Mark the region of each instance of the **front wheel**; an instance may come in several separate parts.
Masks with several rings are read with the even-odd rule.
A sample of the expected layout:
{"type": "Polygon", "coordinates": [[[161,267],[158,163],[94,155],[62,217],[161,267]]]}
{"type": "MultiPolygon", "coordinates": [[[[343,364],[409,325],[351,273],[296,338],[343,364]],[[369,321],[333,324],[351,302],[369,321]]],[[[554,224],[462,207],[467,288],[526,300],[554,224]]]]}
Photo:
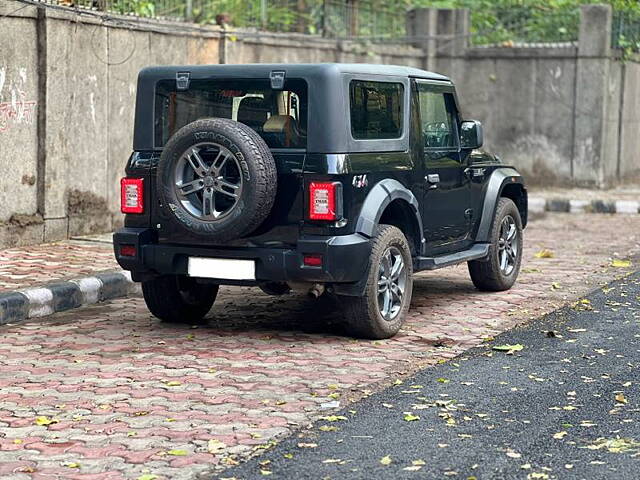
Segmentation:
{"type": "Polygon", "coordinates": [[[398,332],[402,325],[410,304],[412,292],[412,260],[409,245],[405,236],[398,228],[388,225],[380,225],[373,240],[365,291],[363,297],[341,297],[349,333],[357,338],[376,339],[383,339],[392,337],[398,332]]]}
{"type": "Polygon", "coordinates": [[[500,198],[496,210],[492,228],[490,234],[491,244],[488,257],[482,260],[476,260],[468,262],[468,268],[474,286],[480,290],[487,291],[502,291],[510,289],[517,279],[521,264],[523,242],[521,217],[517,208],[513,201],[507,198],[500,198]]]}
{"type": "Polygon", "coordinates": [[[218,290],[218,285],[197,283],[193,278],[177,275],[166,275],[142,282],[142,290],[144,299],[151,313],[162,321],[168,322],[193,324],[200,323],[211,308],[216,298],[218,290]]]}

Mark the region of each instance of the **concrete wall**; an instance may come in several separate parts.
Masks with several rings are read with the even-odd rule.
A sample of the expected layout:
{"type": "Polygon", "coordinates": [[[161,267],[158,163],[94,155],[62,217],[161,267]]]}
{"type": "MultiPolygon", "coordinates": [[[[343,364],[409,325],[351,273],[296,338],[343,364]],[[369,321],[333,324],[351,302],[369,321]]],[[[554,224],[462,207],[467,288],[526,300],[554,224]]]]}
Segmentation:
{"type": "Polygon", "coordinates": [[[451,61],[445,58],[438,59],[442,71],[453,70],[459,94],[462,112],[465,117],[480,120],[484,127],[486,148],[500,155],[504,160],[514,164],[535,181],[553,183],[570,179],[572,175],[573,119],[576,114],[575,99],[575,48],[534,49],[484,48],[468,51],[464,58],[451,61]]]}
{"type": "Polygon", "coordinates": [[[469,16],[465,10],[419,9],[407,15],[412,44],[385,45],[331,40],[294,34],[268,34],[243,31],[226,32],[210,27],[104,16],[98,13],[29,6],[9,0],[0,3],[0,247],[59,240],[74,235],[110,230],[120,223],[118,182],[131,149],[137,71],[146,65],[165,64],[300,62],[360,62],[408,65],[431,69],[450,75],[457,84],[464,115],[484,122],[487,148],[520,168],[532,183],[602,186],[638,176],[640,172],[640,64],[635,60],[617,61],[609,48],[611,13],[607,6],[584,6],[579,44],[550,47],[474,48],[469,47],[469,16]]]}
{"type": "Polygon", "coordinates": [[[108,20],[97,14],[81,15],[68,10],[28,7],[9,0],[0,3],[0,170],[3,174],[0,192],[0,247],[53,241],[77,235],[111,230],[122,222],[119,207],[119,181],[131,151],[137,72],[147,65],[189,63],[219,63],[219,32],[212,28],[205,30],[161,22],[138,22],[130,19],[108,20]]]}

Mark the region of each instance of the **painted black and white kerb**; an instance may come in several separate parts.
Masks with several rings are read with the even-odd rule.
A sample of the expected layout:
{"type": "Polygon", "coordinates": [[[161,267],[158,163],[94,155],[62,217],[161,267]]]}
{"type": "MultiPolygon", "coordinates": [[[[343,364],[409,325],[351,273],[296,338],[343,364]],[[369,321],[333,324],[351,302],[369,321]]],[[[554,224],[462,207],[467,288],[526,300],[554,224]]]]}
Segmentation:
{"type": "Polygon", "coordinates": [[[613,201],[597,200],[586,200],[532,197],[528,199],[529,213],[553,212],[576,213],[598,213],[621,214],[640,214],[640,202],[631,200],[617,200],[613,201]]]}
{"type": "Polygon", "coordinates": [[[0,324],[13,323],[32,318],[48,316],[54,313],[72,309],[116,298],[122,297],[134,292],[136,288],[128,271],[117,271],[97,274],[93,276],[74,280],[52,283],[39,287],[4,293],[0,293],[0,324]]]}

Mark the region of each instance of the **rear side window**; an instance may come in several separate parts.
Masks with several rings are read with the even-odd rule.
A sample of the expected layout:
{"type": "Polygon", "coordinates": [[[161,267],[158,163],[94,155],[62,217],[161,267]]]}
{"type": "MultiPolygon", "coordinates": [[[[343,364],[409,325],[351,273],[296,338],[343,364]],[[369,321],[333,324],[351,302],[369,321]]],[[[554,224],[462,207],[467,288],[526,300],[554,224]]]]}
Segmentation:
{"type": "Polygon", "coordinates": [[[283,90],[272,90],[269,80],[255,79],[251,80],[192,80],[187,91],[177,91],[175,80],[165,80],[158,82],[156,87],[155,130],[155,147],[162,147],[176,131],[195,120],[214,117],[232,119],[245,124],[257,132],[265,141],[270,148],[306,148],[307,132],[307,86],[304,80],[288,79],[283,90]]]}
{"type": "Polygon", "coordinates": [[[404,88],[402,84],[398,83],[363,81],[354,80],[350,82],[350,114],[352,135],[354,139],[396,139],[402,137],[403,123],[403,102],[404,88]]]}

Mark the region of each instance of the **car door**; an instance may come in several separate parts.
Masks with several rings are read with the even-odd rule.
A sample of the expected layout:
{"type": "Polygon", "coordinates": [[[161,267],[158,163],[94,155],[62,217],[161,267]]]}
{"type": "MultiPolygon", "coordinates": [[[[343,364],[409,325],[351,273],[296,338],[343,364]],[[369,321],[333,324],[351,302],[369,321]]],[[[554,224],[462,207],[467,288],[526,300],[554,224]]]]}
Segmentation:
{"type": "Polygon", "coordinates": [[[422,139],[424,147],[424,179],[425,185],[422,201],[422,215],[427,254],[433,255],[466,249],[470,244],[470,182],[464,171],[463,158],[460,151],[459,126],[458,115],[452,86],[425,81],[416,81],[422,139]]]}

